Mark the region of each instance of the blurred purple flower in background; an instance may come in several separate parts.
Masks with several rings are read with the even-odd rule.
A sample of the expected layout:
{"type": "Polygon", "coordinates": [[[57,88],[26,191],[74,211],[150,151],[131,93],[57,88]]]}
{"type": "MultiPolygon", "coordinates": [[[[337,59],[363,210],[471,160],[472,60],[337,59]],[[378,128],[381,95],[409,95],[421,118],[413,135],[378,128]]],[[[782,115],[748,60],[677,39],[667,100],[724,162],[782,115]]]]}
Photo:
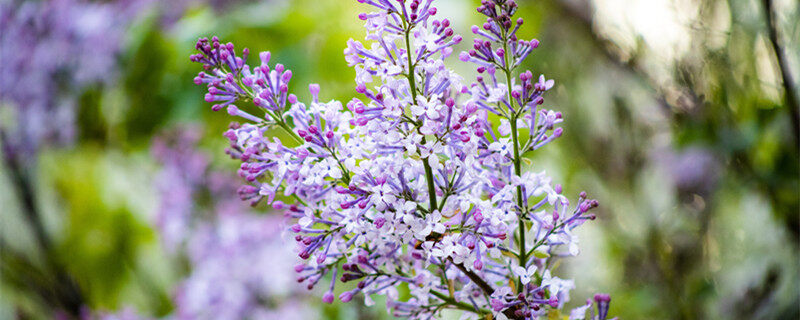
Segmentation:
{"type": "Polygon", "coordinates": [[[665,161],[665,165],[669,172],[673,183],[680,196],[684,197],[696,194],[706,199],[715,189],[721,174],[721,166],[720,162],[709,149],[700,147],[689,147],[682,150],[672,152],[667,154],[665,161]]]}
{"type": "Polygon", "coordinates": [[[0,68],[0,105],[3,109],[3,122],[0,127],[5,132],[6,148],[24,154],[33,154],[43,144],[68,145],[75,139],[75,96],[88,85],[112,81],[115,77],[117,55],[121,49],[126,28],[136,17],[145,2],[137,0],[105,2],[95,2],[79,0],[53,0],[49,1],[7,1],[0,4],[0,53],[3,61],[0,68]]]}
{"type": "Polygon", "coordinates": [[[281,240],[282,226],[281,217],[253,213],[248,207],[236,199],[236,183],[230,176],[210,169],[208,158],[196,149],[201,134],[196,127],[184,127],[158,138],[153,143],[152,154],[164,165],[157,178],[156,187],[162,199],[155,220],[163,243],[170,251],[183,253],[187,258],[191,269],[190,273],[181,283],[175,296],[176,318],[183,319],[305,319],[314,317],[313,311],[302,307],[302,298],[298,295],[300,287],[294,281],[293,251],[281,240]]]}

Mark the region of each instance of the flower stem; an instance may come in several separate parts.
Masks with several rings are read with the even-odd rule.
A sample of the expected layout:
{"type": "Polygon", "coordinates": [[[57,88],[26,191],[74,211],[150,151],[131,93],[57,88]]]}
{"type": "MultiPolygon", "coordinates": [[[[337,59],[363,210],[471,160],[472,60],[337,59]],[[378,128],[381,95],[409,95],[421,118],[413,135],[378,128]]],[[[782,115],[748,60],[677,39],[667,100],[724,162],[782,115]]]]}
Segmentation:
{"type": "MultiPolygon", "coordinates": [[[[512,113],[510,119],[511,131],[513,146],[514,158],[513,156],[514,171],[515,175],[521,177],[521,164],[519,136],[517,125],[518,110],[514,106],[514,100],[511,93],[513,88],[511,80],[512,76],[512,69],[510,64],[508,42],[508,35],[504,34],[503,40],[504,58],[504,66],[503,70],[506,76],[507,92],[507,97],[512,113]]],[[[516,198],[518,213],[519,223],[518,227],[519,231],[519,265],[525,269],[527,262],[527,258],[525,234],[525,222],[524,217],[526,213],[523,209],[523,193],[522,186],[516,186],[517,195],[516,198]]]]}
{"type": "MultiPolygon", "coordinates": [[[[413,102],[411,103],[416,103],[416,94],[417,96],[415,78],[415,66],[412,62],[412,49],[410,45],[410,39],[411,25],[406,25],[405,36],[405,41],[407,53],[408,65],[408,79],[413,102]]],[[[427,185],[429,196],[429,212],[432,212],[438,208],[432,169],[428,160],[430,156],[423,159],[422,160],[425,172],[427,185]]],[[[421,142],[424,146],[426,144],[426,140],[423,135],[421,142]]]]}
{"type": "Polygon", "coordinates": [[[466,311],[475,312],[479,314],[490,314],[491,311],[484,309],[477,309],[473,306],[464,302],[460,302],[440,292],[431,289],[430,293],[437,297],[446,303],[458,309],[464,310],[466,311]]]}

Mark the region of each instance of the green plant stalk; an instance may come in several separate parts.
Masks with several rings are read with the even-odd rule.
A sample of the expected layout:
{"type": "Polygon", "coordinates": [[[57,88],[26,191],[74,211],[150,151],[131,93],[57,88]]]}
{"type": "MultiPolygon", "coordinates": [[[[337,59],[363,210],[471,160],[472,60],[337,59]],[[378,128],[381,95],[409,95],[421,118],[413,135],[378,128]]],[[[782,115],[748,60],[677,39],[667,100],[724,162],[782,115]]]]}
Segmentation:
{"type": "MultiPolygon", "coordinates": [[[[409,69],[408,72],[408,79],[412,96],[413,103],[416,103],[416,86],[414,74],[415,72],[415,66],[412,62],[411,54],[412,50],[410,44],[410,32],[411,26],[406,25],[405,36],[405,40],[407,52],[408,64],[409,69]]],[[[428,161],[429,157],[427,157],[422,160],[426,176],[426,179],[429,196],[429,212],[432,212],[437,209],[437,202],[432,169],[428,161]]],[[[426,144],[426,140],[424,136],[421,141],[423,145],[426,144]]]]}
{"type": "MultiPolygon", "coordinates": [[[[506,77],[507,91],[507,97],[513,113],[509,119],[510,121],[514,155],[513,160],[515,175],[521,177],[521,162],[517,122],[518,112],[514,106],[514,101],[511,94],[512,86],[511,77],[512,69],[510,65],[508,47],[507,35],[505,33],[503,37],[504,61],[505,66],[503,69],[506,77]]],[[[519,266],[526,268],[527,258],[525,234],[526,228],[524,218],[525,213],[523,210],[523,194],[521,186],[516,186],[517,194],[516,200],[519,213],[519,256],[519,266]]]]}

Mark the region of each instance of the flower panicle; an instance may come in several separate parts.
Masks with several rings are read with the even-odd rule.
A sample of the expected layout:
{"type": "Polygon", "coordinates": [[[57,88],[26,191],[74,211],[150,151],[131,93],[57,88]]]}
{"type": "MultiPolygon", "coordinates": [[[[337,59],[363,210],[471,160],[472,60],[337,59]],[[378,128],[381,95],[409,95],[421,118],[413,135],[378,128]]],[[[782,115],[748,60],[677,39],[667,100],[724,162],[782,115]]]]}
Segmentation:
{"type": "Polygon", "coordinates": [[[478,64],[479,78],[470,85],[444,64],[460,39],[447,19],[435,20],[436,11],[432,0],[358,0],[379,10],[358,15],[367,28],[366,44],[350,39],[344,52],[346,62],[356,70],[355,92],[359,97],[344,103],[334,100],[323,102],[318,85],[310,85],[308,103],[289,93],[290,71],[280,64],[269,67],[270,53],[260,53],[260,66],[247,66],[246,49],[239,58],[231,44],[223,44],[216,38],[199,40],[191,60],[204,65],[195,82],[208,87],[207,99],[216,111],[224,107],[243,123],[233,123],[223,135],[231,141],[227,153],[241,162],[238,173],[248,184],[239,189],[239,196],[254,205],[264,201],[289,219],[300,262],[295,268],[297,280],[311,290],[327,278],[332,278],[321,300],[348,302],[361,295],[369,306],[373,295],[386,295],[392,314],[419,320],[429,318],[443,308],[459,309],[476,317],[492,315],[513,319],[537,319],[565,306],[574,283],[551,274],[552,261],[579,254],[578,238],[572,230],[597,216],[591,211],[599,204],[582,192],[573,205],[545,172],[523,172],[520,164],[525,153],[537,150],[562,135],[562,113],[543,108],[543,94],[554,86],[553,81],[526,71],[512,78],[513,67],[519,64],[539,42],[519,42],[515,35],[522,22],[510,20],[518,8],[514,1],[483,1],[478,11],[488,17],[483,29],[473,32],[484,39],[461,57],[478,64]],[[333,295],[337,282],[354,282],[357,286],[337,296],[333,295]],[[409,287],[411,298],[399,300],[398,287],[409,287]],[[269,128],[278,128],[284,132],[270,137],[269,128]],[[520,137],[521,129],[528,129],[529,137],[520,137]]]}

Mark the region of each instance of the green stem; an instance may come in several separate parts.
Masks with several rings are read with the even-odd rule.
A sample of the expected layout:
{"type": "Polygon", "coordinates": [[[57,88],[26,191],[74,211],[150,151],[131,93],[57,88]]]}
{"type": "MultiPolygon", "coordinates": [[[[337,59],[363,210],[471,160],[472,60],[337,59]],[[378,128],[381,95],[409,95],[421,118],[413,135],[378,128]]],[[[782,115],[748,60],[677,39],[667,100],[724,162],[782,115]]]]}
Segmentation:
{"type": "Polygon", "coordinates": [[[473,306],[469,304],[462,302],[457,301],[449,296],[434,290],[430,290],[431,294],[432,294],[445,302],[450,305],[459,309],[472,312],[476,312],[480,314],[490,314],[491,311],[484,309],[479,308],[477,309],[473,306]]]}
{"type": "MultiPolygon", "coordinates": [[[[504,58],[504,66],[503,71],[505,72],[507,88],[507,97],[511,110],[510,122],[514,156],[513,158],[514,170],[516,176],[521,176],[521,162],[517,122],[517,118],[518,112],[514,106],[514,100],[511,94],[512,88],[511,76],[512,70],[509,57],[507,35],[504,34],[503,40],[504,58]]],[[[516,186],[517,193],[516,200],[519,213],[519,265],[525,269],[527,262],[526,241],[525,239],[526,227],[524,217],[526,213],[523,209],[523,195],[522,186],[516,186]]]]}
{"type": "MultiPolygon", "coordinates": [[[[416,103],[416,98],[417,92],[416,93],[415,66],[412,62],[412,49],[410,43],[410,34],[411,26],[406,24],[405,36],[405,40],[407,52],[408,66],[408,79],[413,102],[411,103],[416,103]]],[[[436,191],[434,183],[432,169],[428,161],[430,156],[423,159],[422,160],[425,172],[429,196],[429,212],[432,212],[437,209],[436,191]]],[[[426,144],[426,140],[423,135],[421,142],[424,146],[426,144]]]]}
{"type": "Polygon", "coordinates": [[[438,209],[434,182],[432,168],[428,162],[428,158],[423,159],[423,163],[425,171],[428,190],[429,196],[430,207],[429,212],[433,212],[433,211],[438,209]]]}

